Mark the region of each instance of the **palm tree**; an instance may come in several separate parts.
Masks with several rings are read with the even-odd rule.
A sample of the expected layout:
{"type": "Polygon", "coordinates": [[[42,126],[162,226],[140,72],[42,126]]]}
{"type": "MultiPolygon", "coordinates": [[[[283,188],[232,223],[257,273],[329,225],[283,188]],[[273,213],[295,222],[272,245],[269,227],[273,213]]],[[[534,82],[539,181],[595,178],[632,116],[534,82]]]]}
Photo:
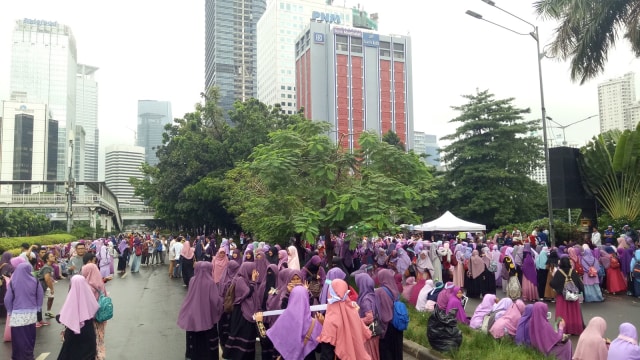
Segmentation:
{"type": "Polygon", "coordinates": [[[571,79],[576,82],[579,78],[581,84],[593,78],[603,71],[608,55],[608,51],[613,48],[621,32],[625,39],[631,43],[632,49],[636,56],[640,58],[640,0],[538,0],[533,4],[538,14],[544,19],[552,19],[558,21],[559,25],[555,30],[555,38],[550,45],[549,54],[564,60],[571,59],[571,79]]]}

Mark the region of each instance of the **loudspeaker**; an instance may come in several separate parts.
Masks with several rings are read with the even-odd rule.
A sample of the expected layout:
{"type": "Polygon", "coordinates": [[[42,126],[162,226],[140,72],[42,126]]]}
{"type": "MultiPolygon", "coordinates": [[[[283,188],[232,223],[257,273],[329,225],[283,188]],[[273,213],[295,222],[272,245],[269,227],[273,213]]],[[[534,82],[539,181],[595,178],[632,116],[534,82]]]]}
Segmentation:
{"type": "Polygon", "coordinates": [[[587,200],[587,196],[583,187],[582,182],[581,175],[578,168],[578,159],[581,155],[579,149],[567,147],[555,147],[549,149],[550,178],[548,183],[551,189],[552,205],[554,209],[582,208],[587,200]]]}

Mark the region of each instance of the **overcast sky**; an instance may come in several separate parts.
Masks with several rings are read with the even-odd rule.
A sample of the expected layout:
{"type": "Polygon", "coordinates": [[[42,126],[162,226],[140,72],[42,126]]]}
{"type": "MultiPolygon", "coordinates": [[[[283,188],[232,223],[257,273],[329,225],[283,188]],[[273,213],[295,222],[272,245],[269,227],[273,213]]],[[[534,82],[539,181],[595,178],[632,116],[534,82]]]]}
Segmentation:
{"type": "MultiPolygon", "coordinates": [[[[54,21],[71,26],[77,42],[78,62],[99,67],[99,126],[101,134],[101,164],[105,146],[117,143],[132,144],[136,125],[137,99],[171,100],[174,118],[192,111],[204,86],[204,0],[167,1],[135,0],[90,1],[70,0],[19,0],[5,4],[0,12],[0,99],[8,99],[11,41],[11,34],[17,19],[27,18],[54,21]]],[[[449,108],[464,102],[460,95],[488,89],[500,98],[514,97],[518,106],[531,108],[530,119],[540,119],[540,106],[535,41],[527,36],[519,36],[466,15],[467,9],[478,12],[488,19],[522,32],[531,31],[529,27],[479,0],[431,1],[399,0],[346,0],[347,7],[359,3],[370,13],[379,12],[380,33],[411,34],[413,47],[414,101],[415,129],[442,137],[455,131],[455,125],[447,122],[458,114],[449,108]],[[418,11],[417,2],[425,11],[418,11]]],[[[617,48],[610,52],[606,72],[596,79],[582,86],[570,81],[568,64],[552,59],[542,60],[547,115],[564,125],[598,113],[597,84],[636,69],[639,63],[625,42],[619,41],[617,48]]],[[[551,38],[555,24],[536,19],[531,0],[511,1],[502,0],[498,5],[540,26],[541,41],[545,45],[551,38]]],[[[599,131],[598,117],[567,128],[566,134],[568,142],[582,145],[599,131]]],[[[554,129],[554,133],[561,136],[562,130],[554,129]]]]}

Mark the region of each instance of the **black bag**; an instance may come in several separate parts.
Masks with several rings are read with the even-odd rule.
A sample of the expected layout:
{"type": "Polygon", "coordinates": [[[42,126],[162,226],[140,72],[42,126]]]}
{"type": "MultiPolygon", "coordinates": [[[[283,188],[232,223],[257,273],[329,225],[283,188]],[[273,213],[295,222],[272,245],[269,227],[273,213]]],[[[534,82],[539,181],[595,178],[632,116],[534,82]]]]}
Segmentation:
{"type": "Polygon", "coordinates": [[[443,310],[439,309],[437,305],[436,305],[432,314],[428,319],[427,330],[427,338],[432,348],[438,351],[445,352],[457,350],[461,346],[462,340],[462,332],[458,329],[456,316],[457,310],[455,309],[448,314],[443,310]]]}

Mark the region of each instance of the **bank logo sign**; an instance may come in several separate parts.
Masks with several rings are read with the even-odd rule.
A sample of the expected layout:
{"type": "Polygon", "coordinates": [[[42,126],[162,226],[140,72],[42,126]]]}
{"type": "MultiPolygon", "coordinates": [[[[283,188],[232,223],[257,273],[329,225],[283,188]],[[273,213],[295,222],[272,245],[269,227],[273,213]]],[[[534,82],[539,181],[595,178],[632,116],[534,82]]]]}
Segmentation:
{"type": "Polygon", "coordinates": [[[325,42],[325,34],[316,32],[315,34],[314,32],[314,42],[317,43],[324,44],[325,42]]]}
{"type": "Polygon", "coordinates": [[[363,44],[364,46],[375,47],[379,47],[379,34],[368,33],[364,33],[362,34],[363,44]]]}
{"type": "Polygon", "coordinates": [[[317,11],[313,11],[312,14],[312,20],[317,21],[321,21],[326,23],[341,24],[341,20],[340,15],[337,14],[327,13],[317,11]]]}

